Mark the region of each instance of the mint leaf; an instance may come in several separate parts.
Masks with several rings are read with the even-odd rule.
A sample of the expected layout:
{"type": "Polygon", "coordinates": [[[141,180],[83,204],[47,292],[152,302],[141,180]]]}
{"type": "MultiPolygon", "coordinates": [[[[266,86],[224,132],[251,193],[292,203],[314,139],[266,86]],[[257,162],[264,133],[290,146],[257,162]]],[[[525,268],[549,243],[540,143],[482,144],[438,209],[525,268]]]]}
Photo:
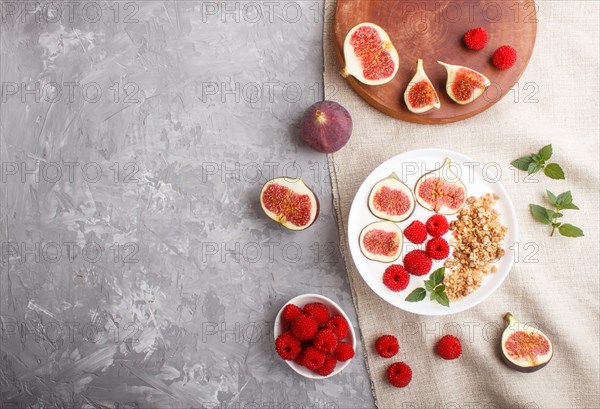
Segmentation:
{"type": "Polygon", "coordinates": [[[561,213],[557,212],[556,212],[550,209],[546,209],[547,214],[549,219],[551,220],[555,218],[559,218],[564,216],[561,213]]]}
{"type": "Polygon", "coordinates": [[[434,287],[442,283],[445,273],[445,269],[446,268],[442,267],[433,272],[430,276],[430,280],[434,282],[435,286],[434,287]]]}
{"type": "Polygon", "coordinates": [[[426,292],[425,288],[421,288],[419,287],[412,291],[405,299],[405,301],[410,302],[416,302],[421,301],[425,298],[426,294],[426,292]]]}
{"type": "Polygon", "coordinates": [[[556,205],[557,203],[557,196],[548,190],[545,192],[547,192],[548,200],[551,204],[556,205]]]}
{"type": "Polygon", "coordinates": [[[558,164],[554,163],[550,163],[544,167],[544,174],[549,177],[553,179],[565,179],[564,171],[562,169],[558,164]]]}
{"type": "Polygon", "coordinates": [[[432,300],[436,301],[440,304],[444,306],[449,307],[449,300],[446,294],[442,291],[443,292],[433,292],[432,295],[432,300]]]}
{"type": "Polygon", "coordinates": [[[539,150],[538,154],[543,161],[547,161],[551,157],[553,152],[551,143],[550,145],[545,146],[539,150]]]}
{"type": "Polygon", "coordinates": [[[445,287],[446,289],[445,285],[442,284],[442,285],[437,286],[434,290],[434,292],[439,293],[437,294],[445,293],[445,287]]]}
{"type": "Polygon", "coordinates": [[[573,200],[572,195],[570,191],[566,191],[558,195],[556,199],[556,204],[557,206],[561,206],[567,204],[571,204],[573,200]]]}
{"type": "Polygon", "coordinates": [[[532,154],[531,157],[535,162],[539,164],[543,164],[544,160],[542,160],[541,156],[538,154],[532,154]]]}
{"type": "Polygon", "coordinates": [[[563,224],[558,227],[559,232],[562,236],[575,238],[584,236],[584,235],[583,231],[579,228],[570,224],[563,224]]]}
{"type": "Polygon", "coordinates": [[[530,164],[534,162],[533,159],[529,156],[525,156],[527,157],[522,157],[511,162],[511,165],[516,168],[523,171],[527,171],[530,164]]]}
{"type": "Polygon", "coordinates": [[[551,224],[552,220],[549,218],[548,211],[550,209],[547,209],[541,206],[533,204],[530,204],[530,210],[533,217],[538,221],[544,224],[551,224]]]}
{"type": "Polygon", "coordinates": [[[541,169],[541,165],[540,164],[536,162],[533,162],[529,164],[527,171],[529,175],[533,174],[540,170],[541,169]]]}
{"type": "Polygon", "coordinates": [[[425,288],[428,291],[433,291],[433,290],[437,284],[434,281],[430,280],[424,280],[425,288]]]}
{"type": "Polygon", "coordinates": [[[579,207],[574,204],[570,203],[571,204],[566,204],[561,206],[561,210],[562,209],[579,210],[579,207]]]}

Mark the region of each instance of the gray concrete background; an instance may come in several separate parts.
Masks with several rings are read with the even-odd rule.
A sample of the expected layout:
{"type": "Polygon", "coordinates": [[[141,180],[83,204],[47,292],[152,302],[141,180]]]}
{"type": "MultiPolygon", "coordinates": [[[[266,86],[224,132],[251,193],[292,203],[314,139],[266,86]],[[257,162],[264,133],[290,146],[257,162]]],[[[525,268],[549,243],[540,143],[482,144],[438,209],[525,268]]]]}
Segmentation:
{"type": "Polygon", "coordinates": [[[304,109],[322,97],[322,1],[251,2],[171,1],[102,2],[3,2],[0,37],[1,133],[0,240],[2,247],[0,283],[1,344],[0,379],[2,405],[16,404],[40,407],[258,407],[365,408],[373,405],[361,349],[344,373],[324,381],[309,381],[295,374],[273,351],[272,320],[287,300],[301,293],[318,292],[338,302],[356,323],[346,274],[340,257],[325,156],[308,150],[297,138],[298,120],[304,109]],[[303,177],[321,199],[321,214],[315,225],[303,233],[285,231],[262,215],[257,195],[266,179],[280,175],[303,177]]]}

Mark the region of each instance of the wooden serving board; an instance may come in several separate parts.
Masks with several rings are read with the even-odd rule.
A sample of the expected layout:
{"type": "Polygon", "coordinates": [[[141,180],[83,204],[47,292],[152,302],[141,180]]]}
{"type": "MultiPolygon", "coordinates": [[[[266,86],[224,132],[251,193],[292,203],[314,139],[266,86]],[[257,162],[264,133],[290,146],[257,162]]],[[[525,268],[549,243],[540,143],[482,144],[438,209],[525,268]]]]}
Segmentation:
{"type": "Polygon", "coordinates": [[[441,124],[459,121],[473,116],[491,107],[513,88],[526,68],[533,52],[537,30],[537,12],[534,0],[459,1],[443,0],[337,0],[334,25],[334,40],[340,68],[344,68],[343,44],[348,31],[359,23],[370,22],[381,26],[389,35],[399,54],[400,62],[399,70],[391,82],[378,86],[366,86],[350,76],[347,80],[354,90],[372,106],[392,117],[411,122],[425,124],[441,124]],[[482,96],[470,104],[460,105],[452,101],[446,93],[446,69],[437,63],[438,60],[451,64],[464,66],[477,70],[489,78],[492,84],[482,96]],[[424,59],[424,68],[440,97],[441,106],[439,110],[424,114],[414,114],[407,109],[403,97],[407,85],[414,75],[418,58],[424,59]],[[505,71],[497,70],[491,62],[494,51],[502,45],[511,45],[516,49],[518,56],[515,66],[505,71]],[[465,32],[475,27],[485,27],[489,37],[486,47],[479,51],[468,50],[464,44],[463,37],[465,32]]]}

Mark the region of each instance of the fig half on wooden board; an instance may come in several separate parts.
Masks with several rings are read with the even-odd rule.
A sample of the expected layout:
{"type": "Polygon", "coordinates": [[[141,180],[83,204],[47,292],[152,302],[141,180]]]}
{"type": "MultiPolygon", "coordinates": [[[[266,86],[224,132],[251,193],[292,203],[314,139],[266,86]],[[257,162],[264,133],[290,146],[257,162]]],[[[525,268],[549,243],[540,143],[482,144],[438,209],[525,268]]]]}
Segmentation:
{"type": "Polygon", "coordinates": [[[538,329],[520,322],[509,312],[504,315],[507,325],[503,333],[501,343],[501,349],[503,360],[510,368],[523,372],[534,372],[544,367],[551,359],[553,355],[553,349],[552,344],[549,339],[543,332],[538,329]]]}
{"type": "Polygon", "coordinates": [[[341,71],[341,75],[345,78],[351,75],[361,82],[367,85],[380,85],[385,84],[391,81],[397,73],[399,66],[399,56],[387,33],[378,25],[366,22],[357,25],[350,30],[345,39],[344,46],[344,52],[345,66],[341,71]]]}

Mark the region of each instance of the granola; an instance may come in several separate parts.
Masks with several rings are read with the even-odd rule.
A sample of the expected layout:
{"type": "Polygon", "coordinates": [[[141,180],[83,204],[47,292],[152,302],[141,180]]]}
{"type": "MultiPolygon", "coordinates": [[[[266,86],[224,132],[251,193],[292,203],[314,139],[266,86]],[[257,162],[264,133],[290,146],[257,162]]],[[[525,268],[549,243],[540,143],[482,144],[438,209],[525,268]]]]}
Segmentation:
{"type": "Polygon", "coordinates": [[[452,255],[444,264],[449,272],[444,279],[445,291],[449,299],[454,301],[462,299],[480,287],[485,275],[496,272],[496,267],[491,265],[505,255],[502,243],[506,235],[507,228],[500,223],[500,213],[493,207],[499,198],[496,194],[492,195],[488,193],[478,198],[472,196],[468,198],[465,204],[458,214],[457,219],[450,223],[450,229],[453,233],[451,244],[453,250],[452,255]]]}

